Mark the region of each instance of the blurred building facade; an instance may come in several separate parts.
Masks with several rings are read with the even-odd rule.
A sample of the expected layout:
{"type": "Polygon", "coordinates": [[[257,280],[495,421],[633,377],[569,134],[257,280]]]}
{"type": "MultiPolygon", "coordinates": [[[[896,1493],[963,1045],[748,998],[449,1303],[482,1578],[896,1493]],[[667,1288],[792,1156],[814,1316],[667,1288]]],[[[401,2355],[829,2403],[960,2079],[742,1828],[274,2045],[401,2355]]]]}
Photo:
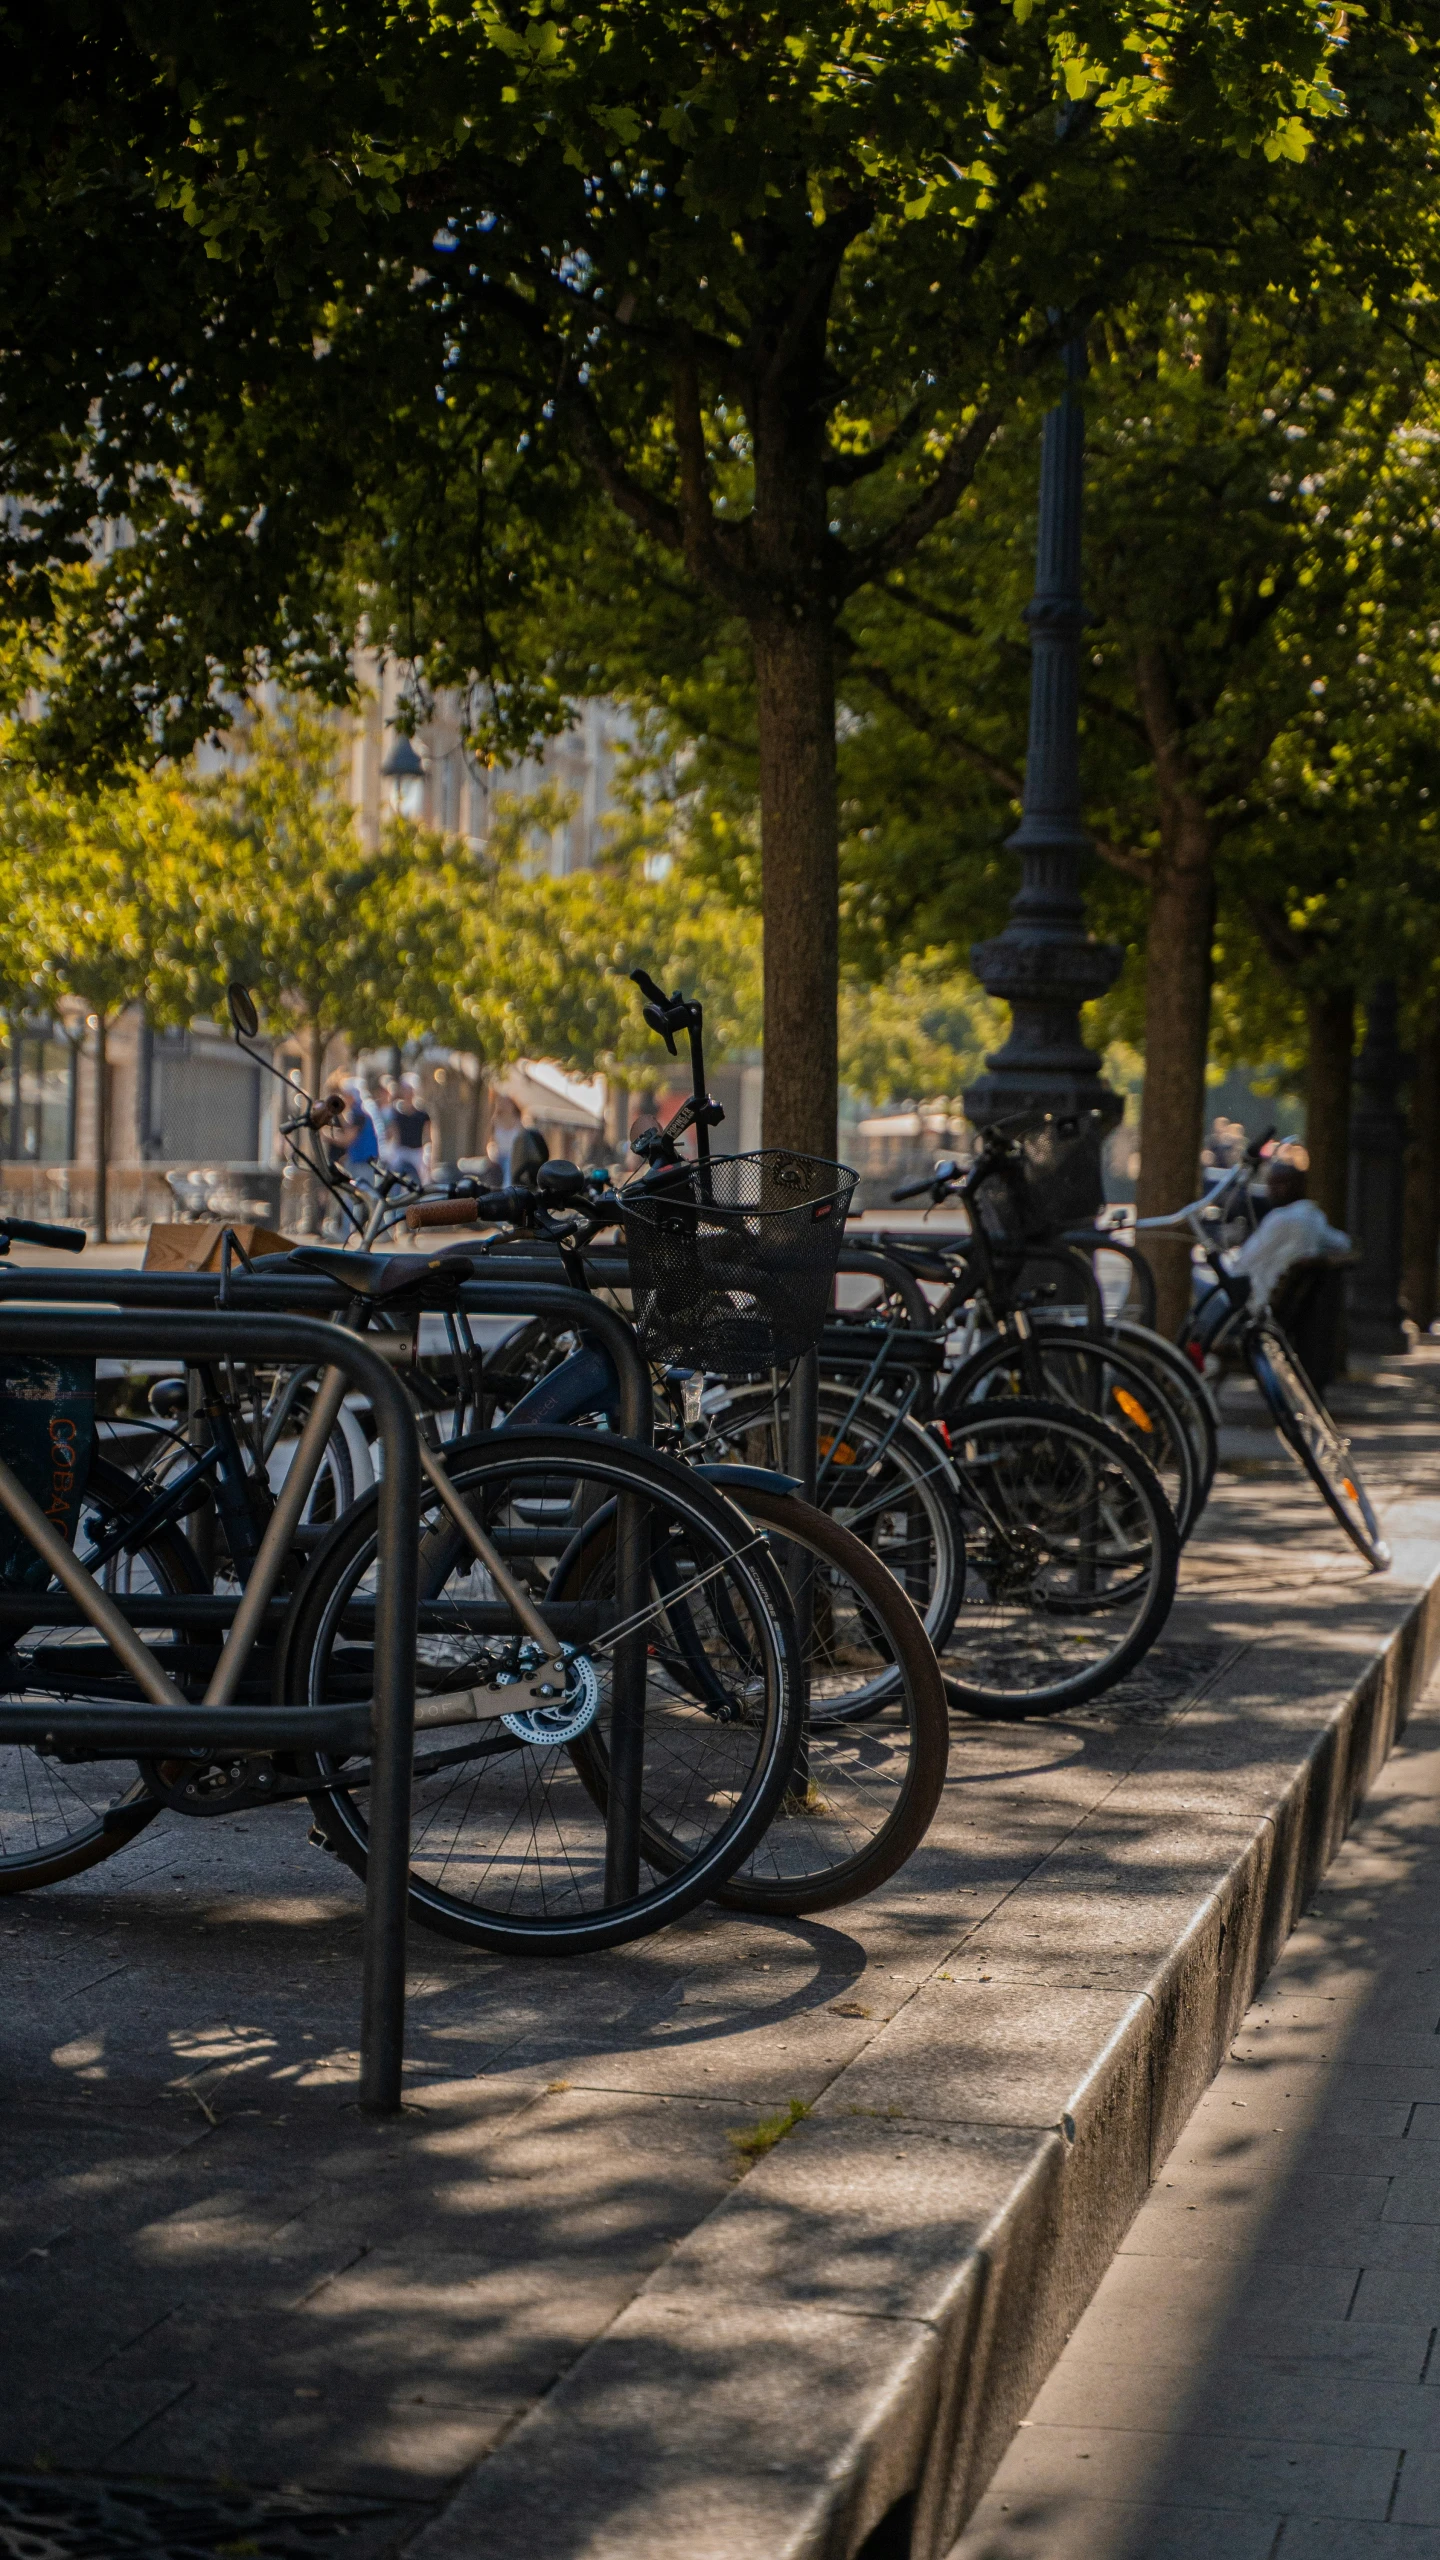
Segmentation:
{"type": "MultiPolygon", "coordinates": [[[[109,1029],[107,1083],[110,1221],[120,1230],[175,1213],[167,1172],[204,1177],[222,1213],[239,1215],[241,1200],[280,1213],[277,1086],[234,1045],[227,1028],[202,1020],[180,1032],[153,1030],[137,1007],[109,1029]]],[[[397,780],[382,771],[401,733],[396,723],[407,692],[404,668],[366,650],[360,654],[361,706],[337,717],[348,738],[350,789],[363,837],[373,846],[393,808],[478,848],[488,839],[495,796],[558,789],[570,804],[559,825],[538,846],[538,861],[557,877],[591,866],[603,851],[619,765],[634,729],[614,704],[588,700],[573,728],[523,764],[504,771],[484,767],[463,745],[463,698],[444,695],[414,737],[420,772],[397,780]]],[[[79,1012],[61,1022],[41,1017],[0,1025],[0,1197],[12,1214],[93,1219],[97,1069],[92,1028],[79,1012]]],[[[435,1159],[453,1163],[483,1148],[483,1103],[477,1061],[437,1047],[405,1061],[432,1116],[435,1159]]],[[[576,1099],[531,1092],[521,1070],[519,1096],[556,1153],[593,1153],[604,1135],[604,1093],[587,1112],[576,1099]]],[[[203,750],[197,761],[214,771],[233,748],[203,750]]],[[[298,1073],[300,1058],[281,1043],[275,1061],[298,1073]]],[[[394,1071],[402,1061],[388,1056],[365,1064],[394,1071]]]]}

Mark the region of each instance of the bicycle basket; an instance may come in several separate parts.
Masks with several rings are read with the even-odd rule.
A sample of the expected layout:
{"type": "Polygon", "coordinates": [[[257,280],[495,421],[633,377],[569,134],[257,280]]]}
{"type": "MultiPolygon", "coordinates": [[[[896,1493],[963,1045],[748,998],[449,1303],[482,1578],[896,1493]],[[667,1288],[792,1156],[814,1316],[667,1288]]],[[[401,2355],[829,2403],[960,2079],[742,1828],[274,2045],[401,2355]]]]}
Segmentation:
{"type": "Polygon", "coordinates": [[[1105,1203],[1101,1145],[1105,1124],[1102,1113],[1092,1110],[1070,1115],[1047,1115],[981,1183],[976,1202],[985,1232],[995,1243],[1019,1246],[1038,1241],[1064,1227],[1090,1223],[1105,1203]]]}
{"type": "Polygon", "coordinates": [[[660,1187],[622,1195],[635,1324],[651,1359],[742,1377],[789,1361],[815,1346],[828,1315],[845,1220],[858,1176],[848,1168],[806,1155],[773,1149],[679,1165],[660,1187]]]}

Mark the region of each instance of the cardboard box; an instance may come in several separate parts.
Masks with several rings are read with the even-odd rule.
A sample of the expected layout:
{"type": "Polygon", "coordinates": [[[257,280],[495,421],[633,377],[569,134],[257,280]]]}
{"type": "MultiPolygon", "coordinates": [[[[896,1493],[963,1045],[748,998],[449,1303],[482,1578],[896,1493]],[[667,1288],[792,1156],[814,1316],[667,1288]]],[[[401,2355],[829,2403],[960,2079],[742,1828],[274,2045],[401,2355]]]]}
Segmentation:
{"type": "Polygon", "coordinates": [[[180,1223],[155,1223],[150,1227],[142,1268],[154,1272],[214,1272],[220,1269],[222,1236],[227,1225],[240,1246],[251,1257],[294,1250],[295,1241],[263,1225],[253,1223],[196,1221],[180,1223]]]}

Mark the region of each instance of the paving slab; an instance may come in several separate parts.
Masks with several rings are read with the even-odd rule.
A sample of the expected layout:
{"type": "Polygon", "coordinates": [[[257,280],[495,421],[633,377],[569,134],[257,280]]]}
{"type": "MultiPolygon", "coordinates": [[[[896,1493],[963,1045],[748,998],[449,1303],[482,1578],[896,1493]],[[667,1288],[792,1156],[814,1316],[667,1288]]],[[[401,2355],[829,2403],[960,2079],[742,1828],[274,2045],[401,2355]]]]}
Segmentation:
{"type": "MultiPolygon", "coordinates": [[[[424,2560],[755,2560],[942,2560],[969,2517],[998,2555],[1144,2552],[1270,2557],[1293,2465],[1246,2416],[1245,2377],[1268,2353],[1253,2324],[1234,2327],[1233,2381],[1195,2416],[1156,2341],[1180,2317],[1216,2333],[1246,2252],[1263,2246],[1268,2309],[1285,2324],[1287,2408],[1351,2391],[1357,2434],[1330,2429],[1305,2472],[1315,2534],[1327,2504],[1355,2532],[1418,2522],[1440,2436],[1411,2427],[1399,2484],[1382,2434],[1425,2360],[1440,2139],[1440,1991],[1412,1968],[1377,2006],[1355,1987],[1353,1928],[1336,1944],[1307,1919],[1303,1970],[1250,2007],[1423,1688],[1440,1632],[1440,1345],[1348,1392],[1362,1464],[1383,1495],[1397,1569],[1373,1579],[1239,1398],[1171,1627],[1129,1683],[1076,1715],[1040,1725],[957,1724],[945,1803],[924,1851],[871,1903],[794,1925],[705,1912],[617,1955],[527,1966],[413,1936],[405,2115],[377,2126],[355,2108],[360,1894],[292,1811],[189,1823],[167,1814],[109,1866],[0,1910],[7,1989],[0,2192],[0,2523],[8,2482],[69,2483],[71,2499],[251,2497],[347,2519],[358,2558],[403,2545],[424,2560]],[[1185,2436],[1183,2511],[1125,2472],[1111,2400],[1057,2399],[1052,2424],[1019,2430],[1024,2523],[991,2475],[1081,2315],[1106,2339],[1141,2323],[1139,2437],[1185,2436]],[[1288,2179],[1282,2137],[1227,2109],[1201,2195],[1175,2202],[1164,2161],[1220,2067],[1241,2072],[1267,2125],[1302,2107],[1315,2151],[1303,2190],[1288,2179]],[[1196,2234],[1252,2179],[1259,2199],[1235,2248],[1196,2234]],[[754,2162],[731,2138],[795,2105],[795,2131],[754,2162]],[[1125,2233],[1151,2190],[1155,2254],[1125,2233]]],[[[1375,1943],[1411,1845],[1365,1832],[1375,1943]]]]}
{"type": "Polygon", "coordinates": [[[1170,2554],[1231,2550],[1230,2508],[1272,2523],[1264,2560],[1388,2560],[1440,2551],[1440,2160],[1434,2075],[1440,1996],[1440,1680],[1424,1696],[1334,1865],[1232,2043],[1228,2060],[1193,2114],[957,2542],[950,2560],[1091,2560],[1167,2560],[1170,2554]]]}

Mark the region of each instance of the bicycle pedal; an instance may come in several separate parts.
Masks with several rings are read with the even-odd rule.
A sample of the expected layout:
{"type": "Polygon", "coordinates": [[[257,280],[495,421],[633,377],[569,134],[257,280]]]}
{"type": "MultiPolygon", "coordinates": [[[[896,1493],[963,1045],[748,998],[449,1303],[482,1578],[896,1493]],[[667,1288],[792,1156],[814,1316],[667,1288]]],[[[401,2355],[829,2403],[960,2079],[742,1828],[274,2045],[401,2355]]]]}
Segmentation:
{"type": "Polygon", "coordinates": [[[312,1825],[307,1836],[309,1845],[320,1849],[330,1854],[335,1854],[333,1844],[322,1829],[317,1825],[312,1825]]]}

